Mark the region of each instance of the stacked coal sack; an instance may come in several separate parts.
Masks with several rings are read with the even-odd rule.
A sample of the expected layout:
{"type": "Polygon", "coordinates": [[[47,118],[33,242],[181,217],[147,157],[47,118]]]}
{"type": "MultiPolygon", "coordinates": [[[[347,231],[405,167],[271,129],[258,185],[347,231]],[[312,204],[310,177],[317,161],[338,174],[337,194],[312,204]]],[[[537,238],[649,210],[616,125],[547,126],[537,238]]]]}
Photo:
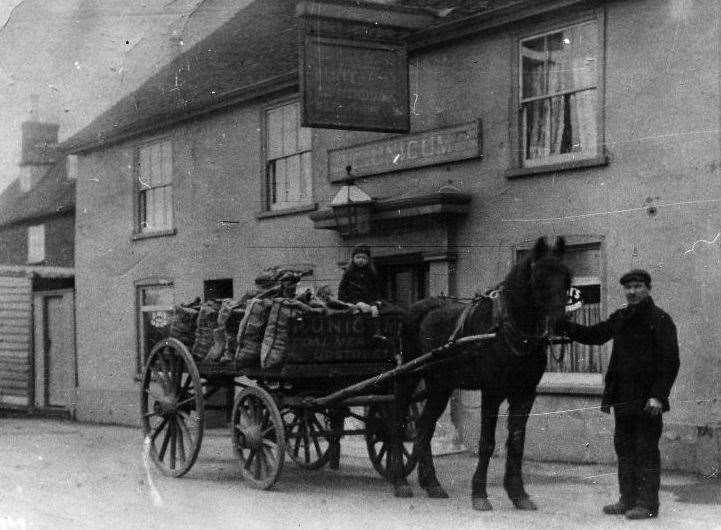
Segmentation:
{"type": "Polygon", "coordinates": [[[185,304],[176,305],[173,310],[170,323],[170,337],[178,340],[191,349],[195,341],[195,335],[201,299],[197,298],[192,302],[185,304]]]}
{"type": "Polygon", "coordinates": [[[261,346],[269,314],[273,303],[272,299],[253,298],[248,303],[243,318],[240,322],[236,340],[237,346],[235,358],[239,366],[246,367],[260,366],[261,346]]]}
{"type": "Polygon", "coordinates": [[[235,338],[240,320],[244,316],[245,300],[224,299],[220,301],[220,307],[217,315],[216,326],[212,331],[213,339],[213,344],[204,360],[211,361],[228,361],[233,359],[228,353],[235,351],[235,338]],[[230,326],[230,334],[227,327],[230,326]]]}
{"type": "Polygon", "coordinates": [[[207,357],[214,342],[214,331],[217,326],[217,321],[220,305],[216,300],[207,300],[200,305],[197,323],[195,337],[191,352],[194,357],[202,360],[207,357]]]}
{"type": "MultiPolygon", "coordinates": [[[[267,367],[278,366],[273,363],[267,365],[261,361],[266,336],[269,328],[272,335],[276,336],[280,330],[281,335],[287,336],[287,314],[293,302],[298,282],[309,272],[278,267],[273,267],[265,270],[254,280],[258,291],[254,297],[248,301],[243,318],[239,323],[236,342],[237,346],[235,359],[239,366],[246,367],[267,367]],[[278,320],[282,321],[279,329],[278,320]]],[[[270,343],[276,346],[269,358],[274,359],[278,357],[278,348],[287,341],[283,338],[278,337],[270,343]]],[[[272,348],[268,346],[266,350],[266,358],[272,348]]],[[[297,304],[292,307],[297,308],[297,304]]]]}
{"type": "Polygon", "coordinates": [[[324,313],[323,308],[315,308],[297,299],[276,298],[273,302],[269,313],[260,353],[261,368],[276,368],[284,365],[289,339],[290,323],[295,319],[311,313],[324,313]]]}

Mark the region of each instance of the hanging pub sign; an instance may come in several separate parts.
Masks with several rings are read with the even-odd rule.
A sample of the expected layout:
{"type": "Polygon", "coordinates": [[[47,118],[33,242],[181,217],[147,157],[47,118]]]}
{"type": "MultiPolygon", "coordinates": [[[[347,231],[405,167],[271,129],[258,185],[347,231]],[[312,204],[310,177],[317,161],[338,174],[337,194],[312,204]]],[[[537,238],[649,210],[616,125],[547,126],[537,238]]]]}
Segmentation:
{"type": "Polygon", "coordinates": [[[430,24],[433,18],[426,10],[378,3],[341,0],[304,0],[297,4],[296,14],[301,20],[300,82],[302,97],[302,126],[309,127],[406,133],[410,130],[408,67],[404,35],[430,24]]]}
{"type": "Polygon", "coordinates": [[[303,57],[303,71],[301,88],[303,96],[303,126],[340,129],[394,132],[407,132],[409,128],[409,106],[406,50],[403,46],[310,36],[306,36],[303,57]]]}

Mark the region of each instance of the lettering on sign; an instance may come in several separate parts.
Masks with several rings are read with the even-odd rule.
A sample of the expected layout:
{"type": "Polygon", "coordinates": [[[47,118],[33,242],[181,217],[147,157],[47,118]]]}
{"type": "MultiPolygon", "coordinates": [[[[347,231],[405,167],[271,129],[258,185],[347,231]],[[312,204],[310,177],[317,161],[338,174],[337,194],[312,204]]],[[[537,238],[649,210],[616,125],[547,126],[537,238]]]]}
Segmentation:
{"type": "Polygon", "coordinates": [[[465,124],[371,142],[347,148],[329,151],[329,174],[332,181],[337,182],[347,178],[346,167],[351,165],[353,177],[373,175],[473,158],[482,157],[482,138],[480,121],[476,121],[465,124]]]}
{"type": "Polygon", "coordinates": [[[397,337],[400,332],[400,320],[392,317],[382,317],[375,323],[369,322],[370,317],[354,315],[313,316],[309,315],[292,321],[290,329],[291,345],[288,351],[288,361],[295,363],[319,363],[388,361],[393,355],[372,342],[372,335],[376,328],[387,337],[397,337]]]}
{"type": "Polygon", "coordinates": [[[308,127],[317,127],[394,132],[407,132],[409,127],[408,79],[406,53],[404,46],[306,36],[304,45],[301,86],[303,106],[302,125],[308,127]]]}

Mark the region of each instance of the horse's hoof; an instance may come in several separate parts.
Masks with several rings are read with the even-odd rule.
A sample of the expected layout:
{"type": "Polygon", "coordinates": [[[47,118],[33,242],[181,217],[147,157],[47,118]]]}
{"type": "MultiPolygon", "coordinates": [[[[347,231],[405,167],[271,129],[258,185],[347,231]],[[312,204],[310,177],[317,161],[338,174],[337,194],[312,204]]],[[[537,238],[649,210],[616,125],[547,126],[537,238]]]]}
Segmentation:
{"type": "Polygon", "coordinates": [[[407,484],[403,484],[399,485],[394,485],[394,496],[398,498],[409,498],[413,497],[413,492],[411,487],[407,484]]]}
{"type": "Polygon", "coordinates": [[[437,484],[425,487],[424,488],[426,492],[429,498],[440,499],[445,499],[450,498],[448,494],[440,484],[437,484]]]}
{"type": "Polygon", "coordinates": [[[537,507],[534,502],[530,500],[531,499],[527,497],[523,497],[525,498],[511,499],[516,509],[532,511],[537,510],[537,507]]]}
{"type": "Polygon", "coordinates": [[[472,508],[477,511],[489,511],[493,510],[493,506],[488,500],[487,498],[474,497],[472,500],[472,508]]]}

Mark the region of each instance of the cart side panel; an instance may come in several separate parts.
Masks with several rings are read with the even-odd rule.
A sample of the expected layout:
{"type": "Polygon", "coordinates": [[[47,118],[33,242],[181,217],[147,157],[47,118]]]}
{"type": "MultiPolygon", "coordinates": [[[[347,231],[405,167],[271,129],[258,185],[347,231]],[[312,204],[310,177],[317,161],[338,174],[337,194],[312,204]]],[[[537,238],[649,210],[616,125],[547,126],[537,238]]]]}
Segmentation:
{"type": "Polygon", "coordinates": [[[374,318],[369,315],[357,315],[342,313],[326,315],[305,315],[293,321],[290,328],[290,346],[286,354],[286,364],[379,363],[392,362],[399,349],[401,322],[399,318],[392,315],[374,318]],[[378,340],[377,334],[383,335],[387,340],[378,340]]]}

